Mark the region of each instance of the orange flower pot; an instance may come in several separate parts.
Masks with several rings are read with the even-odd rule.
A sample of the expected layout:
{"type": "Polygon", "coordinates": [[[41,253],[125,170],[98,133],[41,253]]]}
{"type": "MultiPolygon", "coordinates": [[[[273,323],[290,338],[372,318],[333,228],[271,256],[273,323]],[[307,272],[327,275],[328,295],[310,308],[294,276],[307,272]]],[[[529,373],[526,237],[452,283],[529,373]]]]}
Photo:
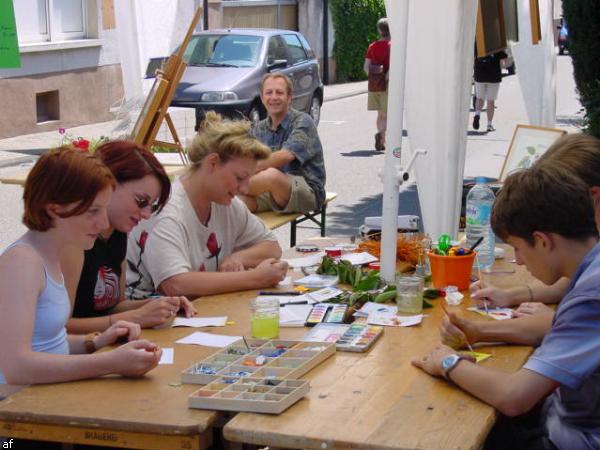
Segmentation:
{"type": "Polygon", "coordinates": [[[432,253],[428,253],[431,268],[432,282],[435,288],[440,289],[450,285],[456,286],[461,291],[469,288],[473,264],[476,254],[473,250],[469,255],[459,256],[445,256],[432,253]]]}

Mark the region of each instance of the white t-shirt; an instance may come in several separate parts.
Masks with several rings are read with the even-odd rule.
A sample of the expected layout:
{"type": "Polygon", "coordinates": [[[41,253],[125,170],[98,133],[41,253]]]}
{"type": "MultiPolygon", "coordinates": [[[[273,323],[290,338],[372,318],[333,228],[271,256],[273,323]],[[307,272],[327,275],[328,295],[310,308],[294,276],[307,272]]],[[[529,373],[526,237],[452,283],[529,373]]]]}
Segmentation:
{"type": "Polygon", "coordinates": [[[217,271],[219,262],[236,251],[266,240],[276,240],[275,236],[268,230],[262,221],[252,214],[241,200],[235,197],[229,206],[212,203],[209,222],[206,226],[200,222],[180,180],[173,184],[171,197],[161,213],[139,223],[129,235],[127,254],[127,297],[135,299],[144,298],[155,293],[161,282],[177,274],[200,271],[217,271]]]}

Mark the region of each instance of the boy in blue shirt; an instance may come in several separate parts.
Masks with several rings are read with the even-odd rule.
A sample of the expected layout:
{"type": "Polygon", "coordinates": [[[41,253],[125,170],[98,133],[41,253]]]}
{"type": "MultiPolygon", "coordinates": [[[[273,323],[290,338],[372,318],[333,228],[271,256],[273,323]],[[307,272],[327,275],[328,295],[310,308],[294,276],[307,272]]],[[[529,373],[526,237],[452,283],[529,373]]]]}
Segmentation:
{"type": "Polygon", "coordinates": [[[571,278],[571,283],[555,314],[538,314],[507,321],[473,322],[451,314],[442,327],[442,337],[445,342],[457,348],[469,343],[495,341],[539,346],[520,371],[510,374],[475,364],[455,353],[452,348],[441,345],[424,357],[413,360],[413,364],[432,375],[444,377],[509,417],[522,416],[514,419],[502,418],[488,438],[485,448],[538,449],[600,449],[600,282],[600,248],[591,197],[585,184],[560,165],[545,164],[511,175],[506,181],[495,202],[491,221],[495,233],[513,247],[517,264],[524,264],[532,275],[549,285],[564,277],[571,278]],[[544,404],[540,410],[534,409],[542,400],[544,404]]]}

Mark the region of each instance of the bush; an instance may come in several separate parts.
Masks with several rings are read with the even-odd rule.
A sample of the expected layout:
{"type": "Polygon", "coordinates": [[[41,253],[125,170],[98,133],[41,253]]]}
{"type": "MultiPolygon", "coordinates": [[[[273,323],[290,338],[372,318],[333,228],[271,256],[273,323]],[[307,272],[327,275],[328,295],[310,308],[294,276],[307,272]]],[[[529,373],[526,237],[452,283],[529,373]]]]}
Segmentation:
{"type": "Polygon", "coordinates": [[[378,39],[376,24],[379,19],[386,16],[385,6],[383,0],[331,0],[330,5],[335,31],[335,41],[333,51],[336,62],[336,78],[338,82],[342,82],[363,80],[367,78],[363,70],[364,59],[369,43],[378,39]]]}
{"type": "Polygon", "coordinates": [[[568,50],[572,58],[576,85],[580,96],[580,100],[586,111],[585,115],[586,123],[586,132],[600,138],[600,10],[597,0],[563,0],[562,5],[564,17],[569,31],[568,50]]]}

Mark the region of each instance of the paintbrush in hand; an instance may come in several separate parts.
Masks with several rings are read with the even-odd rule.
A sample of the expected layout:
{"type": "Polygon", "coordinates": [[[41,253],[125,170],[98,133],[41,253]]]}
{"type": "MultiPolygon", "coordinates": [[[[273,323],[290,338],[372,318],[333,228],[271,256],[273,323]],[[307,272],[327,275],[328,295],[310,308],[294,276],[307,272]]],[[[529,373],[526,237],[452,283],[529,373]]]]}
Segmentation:
{"type": "MultiPolygon", "coordinates": [[[[449,313],[444,304],[443,305],[443,301],[444,300],[440,301],[440,305],[442,308],[447,317],[450,319],[449,313]]],[[[475,352],[474,351],[465,334],[465,339],[467,346],[471,352],[475,352]]]]}

